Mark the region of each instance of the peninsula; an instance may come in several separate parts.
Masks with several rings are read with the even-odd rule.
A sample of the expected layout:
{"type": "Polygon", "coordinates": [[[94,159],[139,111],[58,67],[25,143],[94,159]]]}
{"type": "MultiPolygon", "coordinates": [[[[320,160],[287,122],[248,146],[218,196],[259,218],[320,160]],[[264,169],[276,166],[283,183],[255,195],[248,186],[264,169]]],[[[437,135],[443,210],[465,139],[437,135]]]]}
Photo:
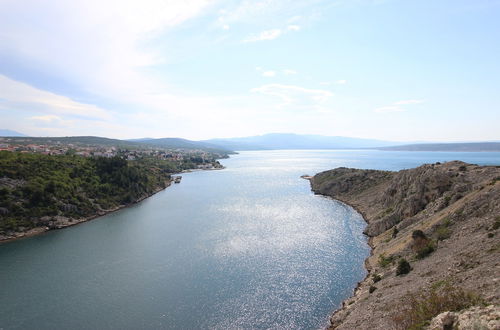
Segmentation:
{"type": "Polygon", "coordinates": [[[8,139],[9,144],[0,153],[0,242],[38,234],[48,230],[62,228],[90,220],[140,201],[169,186],[173,180],[177,182],[172,174],[194,169],[203,170],[223,168],[217,159],[228,156],[224,152],[204,149],[188,149],[159,147],[136,144],[131,147],[128,142],[92,137],[76,137],[72,138],[47,138],[39,140],[24,138],[19,140],[8,139]]]}
{"type": "Polygon", "coordinates": [[[450,162],[424,165],[417,168],[396,172],[339,168],[317,174],[310,180],[312,189],[315,193],[331,197],[351,205],[363,215],[368,224],[365,231],[369,238],[372,253],[365,263],[369,273],[364,281],[360,282],[354,293],[331,318],[330,329],[492,329],[500,327],[500,287],[498,279],[500,260],[500,166],[480,166],[454,161],[450,162]]]}

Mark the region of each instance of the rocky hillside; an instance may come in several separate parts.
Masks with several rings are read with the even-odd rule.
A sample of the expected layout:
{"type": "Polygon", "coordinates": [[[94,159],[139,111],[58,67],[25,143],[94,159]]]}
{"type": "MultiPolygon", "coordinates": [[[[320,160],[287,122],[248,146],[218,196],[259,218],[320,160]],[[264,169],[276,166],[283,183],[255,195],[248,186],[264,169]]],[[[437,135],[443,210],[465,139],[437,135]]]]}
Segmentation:
{"type": "Polygon", "coordinates": [[[0,152],[0,241],[36,234],[47,230],[67,227],[96,217],[141,200],[164,188],[170,184],[169,167],[161,167],[162,163],[152,164],[145,161],[129,162],[119,157],[107,158],[89,158],[67,155],[56,156],[7,152],[0,152]]]}
{"type": "Polygon", "coordinates": [[[368,224],[365,231],[370,238],[373,253],[365,262],[370,274],[359,285],[355,292],[331,318],[331,329],[423,329],[432,324],[433,329],[471,328],[486,329],[500,329],[500,278],[500,167],[490,166],[479,166],[456,161],[419,166],[413,169],[394,172],[340,168],[320,173],[310,179],[314,193],[330,196],[351,205],[362,213],[368,224]]]}

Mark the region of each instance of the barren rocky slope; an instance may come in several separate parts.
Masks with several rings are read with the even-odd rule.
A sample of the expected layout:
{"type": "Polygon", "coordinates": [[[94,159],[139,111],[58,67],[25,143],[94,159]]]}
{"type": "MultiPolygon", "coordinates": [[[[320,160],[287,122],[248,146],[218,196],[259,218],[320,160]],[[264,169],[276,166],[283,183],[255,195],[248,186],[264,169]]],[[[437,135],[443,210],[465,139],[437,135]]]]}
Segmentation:
{"type": "Polygon", "coordinates": [[[340,168],[320,173],[310,179],[314,193],[330,196],[351,205],[361,212],[368,224],[365,231],[370,238],[373,253],[365,262],[370,274],[359,285],[355,292],[331,318],[331,329],[423,329],[432,322],[433,329],[444,329],[476,327],[480,329],[500,329],[499,310],[500,292],[500,167],[490,166],[478,166],[455,161],[421,166],[413,169],[394,172],[340,168]],[[454,313],[436,315],[449,310],[454,313]],[[464,317],[471,322],[464,322],[464,317]]]}

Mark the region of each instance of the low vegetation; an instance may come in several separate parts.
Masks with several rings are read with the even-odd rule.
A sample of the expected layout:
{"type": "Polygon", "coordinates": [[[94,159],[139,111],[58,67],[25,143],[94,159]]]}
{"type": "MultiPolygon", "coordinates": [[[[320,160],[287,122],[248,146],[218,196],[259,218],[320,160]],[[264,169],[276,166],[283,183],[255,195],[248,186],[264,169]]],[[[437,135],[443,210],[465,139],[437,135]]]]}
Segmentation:
{"type": "Polygon", "coordinates": [[[497,216],[495,219],[495,221],[492,226],[491,229],[492,230],[496,230],[500,228],[500,216],[497,216]]]}
{"type": "Polygon", "coordinates": [[[398,263],[398,265],[396,271],[396,275],[401,275],[408,274],[411,270],[411,266],[408,261],[404,258],[401,258],[398,263]]]}
{"type": "Polygon", "coordinates": [[[404,296],[401,301],[394,305],[394,312],[392,319],[397,329],[402,329],[417,330],[424,329],[429,323],[432,318],[445,311],[451,311],[456,312],[474,306],[483,304],[483,300],[475,293],[467,291],[447,280],[438,282],[433,285],[427,290],[416,293],[409,293],[404,296]]]}
{"type": "Polygon", "coordinates": [[[383,254],[382,253],[379,257],[379,261],[378,262],[380,266],[384,268],[393,263],[394,259],[394,257],[392,256],[387,257],[383,254]]]}
{"type": "Polygon", "coordinates": [[[151,159],[146,159],[139,161],[127,161],[118,156],[110,158],[99,157],[89,158],[72,155],[48,156],[50,155],[8,152],[0,152],[0,234],[9,231],[21,231],[39,226],[48,226],[47,221],[41,219],[45,217],[62,216],[70,218],[79,218],[95,215],[98,210],[107,209],[133,202],[158,190],[165,187],[172,173],[194,165],[183,162],[176,163],[151,159]]]}
{"type": "Polygon", "coordinates": [[[444,226],[441,226],[436,229],[436,236],[437,240],[441,241],[447,239],[451,237],[451,232],[449,228],[444,226]]]}
{"type": "Polygon", "coordinates": [[[412,247],[413,250],[416,254],[416,259],[422,259],[428,256],[436,250],[436,246],[432,240],[427,237],[423,231],[419,230],[412,231],[412,240],[413,238],[412,247]]]}
{"type": "Polygon", "coordinates": [[[423,259],[430,255],[430,254],[436,250],[436,248],[435,244],[431,241],[429,241],[426,245],[417,250],[416,257],[418,259],[423,259]]]}
{"type": "Polygon", "coordinates": [[[373,283],[377,283],[378,282],[382,279],[381,275],[377,274],[374,274],[372,275],[373,283]]]}

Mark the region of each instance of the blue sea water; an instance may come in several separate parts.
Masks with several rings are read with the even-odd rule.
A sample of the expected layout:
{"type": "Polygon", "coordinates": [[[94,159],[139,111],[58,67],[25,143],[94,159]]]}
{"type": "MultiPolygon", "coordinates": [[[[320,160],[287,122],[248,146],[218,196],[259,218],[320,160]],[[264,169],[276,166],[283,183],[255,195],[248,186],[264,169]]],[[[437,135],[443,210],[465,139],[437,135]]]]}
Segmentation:
{"type": "Polygon", "coordinates": [[[457,159],[484,165],[500,165],[500,153],[478,153],[289,150],[244,152],[222,161],[226,170],[184,173],[182,183],[171,187],[136,205],[80,225],[0,245],[0,329],[232,329],[237,328],[312,329],[324,326],[330,313],[351,293],[354,287],[365,275],[363,262],[370,252],[362,233],[365,223],[359,214],[344,204],[311,193],[309,183],[299,176],[341,166],[393,170],[414,167],[423,164],[457,159]]]}

